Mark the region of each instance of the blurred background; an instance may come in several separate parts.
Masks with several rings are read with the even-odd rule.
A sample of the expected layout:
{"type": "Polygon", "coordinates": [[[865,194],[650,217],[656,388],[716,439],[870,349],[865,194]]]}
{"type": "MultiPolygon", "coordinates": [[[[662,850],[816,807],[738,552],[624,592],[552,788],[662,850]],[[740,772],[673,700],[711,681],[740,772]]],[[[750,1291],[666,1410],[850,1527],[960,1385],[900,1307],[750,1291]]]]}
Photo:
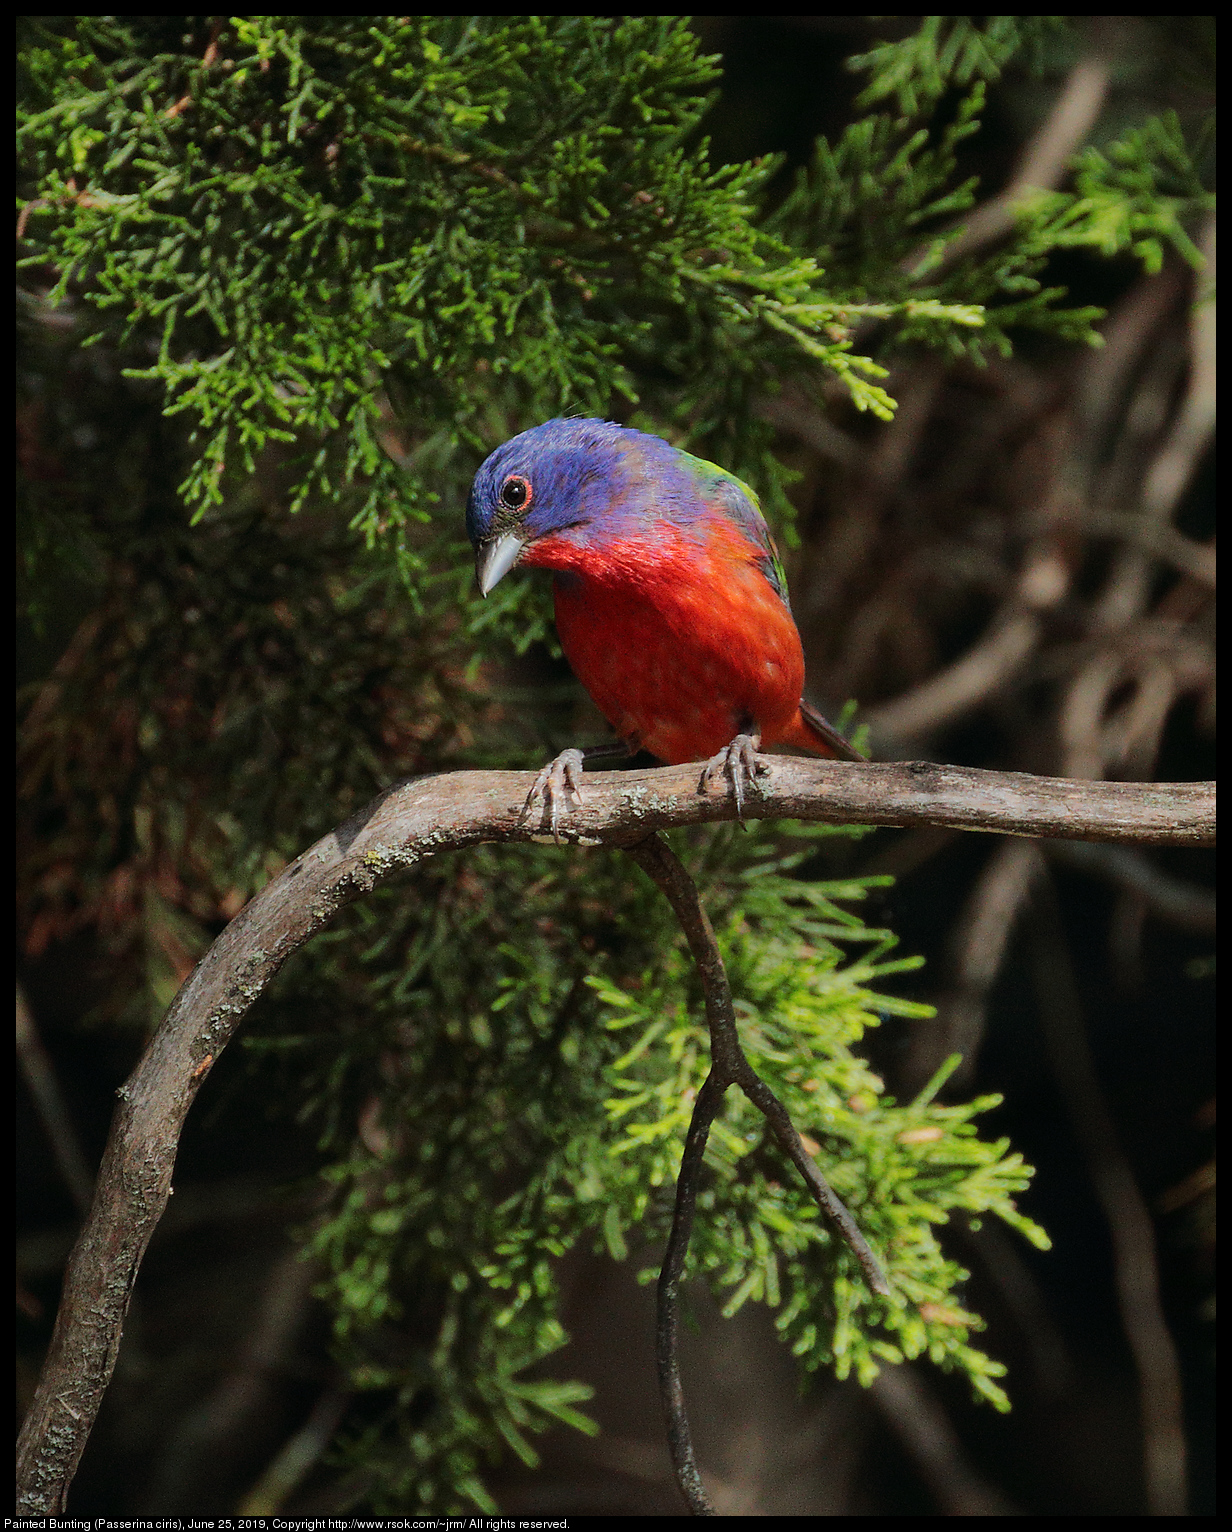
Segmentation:
{"type": "MultiPolygon", "coordinates": [[[[764,1310],[751,1305],[727,1322],[699,1292],[684,1361],[699,1457],[719,1510],[731,1514],[1137,1514],[1184,1493],[1191,1515],[1213,1511],[1213,853],[1029,843],[933,830],[881,830],[858,842],[830,841],[818,875],[893,874],[866,915],[928,961],[900,990],[939,1008],[933,1024],[888,1019],[869,1044],[892,1093],[911,1094],[956,1050],[965,1056],[956,1087],[1005,1096],[991,1121],[1039,1171],[1021,1206],[1053,1236],[1045,1254],[995,1228],[954,1227],[951,1249],[971,1271],[968,1302],[989,1321],[982,1347],[1009,1364],[1010,1415],[972,1403],[965,1385],[918,1364],[885,1370],[872,1390],[817,1377],[804,1392],[764,1310]]],[[[875,755],[1082,777],[1172,781],[1214,777],[1214,305],[1194,306],[1214,267],[1214,222],[1195,234],[1209,264],[1201,277],[1175,255],[1149,276],[1138,261],[1074,251],[1052,259],[1045,280],[1108,310],[1099,351],[1032,339],[984,366],[900,353],[886,386],[900,405],[892,425],[856,414],[838,384],[824,411],[789,389],[764,404],[793,483],[800,538],[786,558],[813,699],[830,708],[855,697],[875,755]]],[[[312,1129],[268,1110],[268,1077],[237,1047],[216,1067],[188,1121],[172,1203],[144,1263],[117,1373],[68,1504],[74,1514],[191,1510],[326,1513],[349,1503],[326,1455],[351,1402],[330,1361],[328,1324],[291,1231],[313,1218],[318,1150],[312,1129]]],[[[139,957],[150,992],[165,1005],[196,957],[164,890],[108,884],[112,923],[28,922],[22,932],[18,1010],[18,1408],[30,1397],[55,1311],[59,1280],[109,1124],[115,1089],[136,1062],[147,1023],[112,1002],[133,971],[123,914],[137,899],[158,934],[139,957]]],[[[624,1265],[580,1253],[565,1261],[567,1347],[552,1370],[593,1383],[598,1438],[560,1430],[543,1439],[540,1468],[501,1467],[488,1480],[503,1512],[677,1514],[653,1375],[653,1289],[637,1284],[638,1253],[624,1265]]],[[[1076,70],[1089,69],[1085,141],[1104,142],[1145,113],[1173,108],[1187,118],[1209,108],[1214,20],[1200,17],[1101,18],[1081,47],[996,83],[981,132],[960,151],[989,201],[1064,139],[1076,70]]],[[[895,30],[892,19],[716,17],[694,21],[706,51],[721,54],[725,76],[708,124],[716,162],[785,152],[782,193],[818,135],[842,132],[860,87],[844,60],[895,30]]],[[[78,657],[108,631],[89,582],[66,571],[47,621],[19,635],[30,772],[78,657]]],[[[415,669],[398,632],[366,626],[364,665],[392,780],[432,754],[398,711],[403,669],[415,669]]],[[[153,395],[119,384],[98,351],[69,371],[86,433],[162,432],[153,395]]],[[[93,439],[51,441],[38,423],[53,405],[28,386],[19,418],[22,471],[52,481],[93,439]]],[[[246,555],[258,567],[316,563],[327,579],[343,535],[307,520],[295,541],[255,530],[246,555]]],[[[533,648],[510,683],[565,686],[575,737],[598,737],[560,662],[533,648]]],[[[45,881],[40,848],[66,833],[63,822],[25,818],[21,851],[45,881]]],[[[290,628],[272,601],[271,633],[249,635],[256,649],[290,628]]]]}

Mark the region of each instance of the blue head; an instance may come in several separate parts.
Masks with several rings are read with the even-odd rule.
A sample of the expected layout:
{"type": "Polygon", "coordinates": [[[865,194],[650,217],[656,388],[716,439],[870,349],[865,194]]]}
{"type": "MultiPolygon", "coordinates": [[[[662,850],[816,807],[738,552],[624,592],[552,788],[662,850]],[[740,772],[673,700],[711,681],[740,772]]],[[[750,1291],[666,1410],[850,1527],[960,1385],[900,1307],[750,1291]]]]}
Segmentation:
{"type": "Polygon", "coordinates": [[[555,419],[512,438],[487,457],[476,475],[467,504],[467,532],[476,553],[477,579],[485,596],[513,565],[528,545],[548,535],[562,535],[582,545],[597,544],[604,538],[648,534],[665,520],[684,519],[696,503],[697,487],[686,456],[658,437],[595,419],[555,419]]]}

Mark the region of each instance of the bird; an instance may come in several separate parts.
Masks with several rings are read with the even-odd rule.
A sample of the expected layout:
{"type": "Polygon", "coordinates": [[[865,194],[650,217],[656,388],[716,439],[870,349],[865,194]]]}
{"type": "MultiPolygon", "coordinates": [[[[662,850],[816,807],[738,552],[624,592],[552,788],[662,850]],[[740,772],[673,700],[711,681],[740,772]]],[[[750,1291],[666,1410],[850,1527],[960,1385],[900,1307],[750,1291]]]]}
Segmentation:
{"type": "Polygon", "coordinates": [[[705,762],[698,791],[726,778],[742,820],[746,788],[756,782],[758,750],[780,745],[849,762],[866,758],[803,698],[804,660],[780,558],[753,490],[734,475],[650,433],[594,418],[557,418],[519,433],[492,452],[478,469],[468,498],[466,520],[479,590],[485,598],[514,566],[551,570],[557,633],[571,667],[622,744],[565,750],[537,774],[526,808],[543,798],[554,837],[570,793],[580,802],[582,765],[596,755],[645,751],[666,763],[705,762]]]}

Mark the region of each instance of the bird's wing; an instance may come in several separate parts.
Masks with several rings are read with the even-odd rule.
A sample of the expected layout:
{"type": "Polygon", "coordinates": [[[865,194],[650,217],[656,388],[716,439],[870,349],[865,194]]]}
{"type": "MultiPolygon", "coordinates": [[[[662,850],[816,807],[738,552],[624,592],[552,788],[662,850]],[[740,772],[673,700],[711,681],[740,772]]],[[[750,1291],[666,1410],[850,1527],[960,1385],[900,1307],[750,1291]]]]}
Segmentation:
{"type": "Polygon", "coordinates": [[[756,551],[756,560],[767,581],[790,610],[787,583],[778,550],[760,509],[760,503],[755,491],[736,477],[714,464],[681,452],[697,476],[706,502],[720,511],[737,526],[756,551]]]}

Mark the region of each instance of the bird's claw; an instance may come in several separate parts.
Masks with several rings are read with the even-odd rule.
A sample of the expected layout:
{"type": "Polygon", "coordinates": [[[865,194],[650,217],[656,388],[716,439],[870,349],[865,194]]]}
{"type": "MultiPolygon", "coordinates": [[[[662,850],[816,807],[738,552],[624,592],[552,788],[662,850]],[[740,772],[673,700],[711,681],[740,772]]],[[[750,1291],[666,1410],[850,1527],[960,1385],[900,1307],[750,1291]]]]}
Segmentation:
{"type": "Polygon", "coordinates": [[[742,824],[746,787],[753,787],[757,777],[765,768],[757,761],[757,751],[761,743],[760,735],[742,734],[736,736],[728,746],[718,752],[707,762],[700,777],[698,791],[705,795],[712,781],[725,779],[730,782],[736,805],[738,818],[742,824]]]}
{"type": "Polygon", "coordinates": [[[563,802],[565,811],[569,812],[568,795],[572,794],[576,804],[580,805],[583,797],[581,777],[584,765],[584,753],[574,747],[563,751],[539,771],[525,801],[523,812],[524,819],[529,817],[538,798],[542,798],[547,811],[550,832],[558,844],[561,807],[563,802]]]}

